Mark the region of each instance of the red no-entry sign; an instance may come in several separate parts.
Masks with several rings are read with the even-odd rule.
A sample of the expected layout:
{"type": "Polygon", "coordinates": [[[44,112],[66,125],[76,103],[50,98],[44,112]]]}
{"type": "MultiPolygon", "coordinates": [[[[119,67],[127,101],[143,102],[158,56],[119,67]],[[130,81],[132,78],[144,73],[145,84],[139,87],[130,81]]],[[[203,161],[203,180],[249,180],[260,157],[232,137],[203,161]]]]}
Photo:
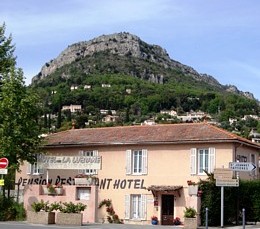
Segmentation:
{"type": "Polygon", "coordinates": [[[0,169],[4,169],[7,168],[8,164],[9,163],[7,158],[0,158],[0,169]]]}

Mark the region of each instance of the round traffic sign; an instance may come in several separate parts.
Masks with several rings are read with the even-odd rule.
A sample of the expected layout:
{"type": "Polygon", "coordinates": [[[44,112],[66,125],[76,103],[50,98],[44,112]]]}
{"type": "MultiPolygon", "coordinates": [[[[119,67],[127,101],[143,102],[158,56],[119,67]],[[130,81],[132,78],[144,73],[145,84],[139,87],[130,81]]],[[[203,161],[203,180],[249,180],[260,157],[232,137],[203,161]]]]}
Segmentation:
{"type": "Polygon", "coordinates": [[[7,158],[0,158],[0,169],[4,169],[7,168],[8,164],[9,163],[7,158]]]}

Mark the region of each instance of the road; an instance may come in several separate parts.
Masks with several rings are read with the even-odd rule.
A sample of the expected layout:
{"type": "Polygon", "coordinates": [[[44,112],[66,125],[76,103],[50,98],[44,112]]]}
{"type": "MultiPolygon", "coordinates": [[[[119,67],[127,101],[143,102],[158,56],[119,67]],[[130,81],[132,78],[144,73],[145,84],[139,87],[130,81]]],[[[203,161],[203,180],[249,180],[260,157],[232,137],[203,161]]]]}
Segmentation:
{"type": "MultiPolygon", "coordinates": [[[[183,226],[169,226],[155,225],[157,226],[151,225],[139,225],[119,224],[91,224],[80,226],[75,226],[53,225],[28,224],[27,222],[0,222],[0,229],[52,229],[62,229],[60,228],[67,229],[140,229],[138,228],[147,229],[171,229],[175,228],[176,229],[180,228],[179,229],[183,228],[183,226]]],[[[259,223],[256,225],[246,225],[246,229],[256,228],[260,229],[260,225],[259,223]]],[[[240,226],[235,226],[233,227],[226,227],[224,228],[231,229],[241,229],[244,227],[240,226]]],[[[222,227],[209,227],[209,229],[219,229],[222,227]]],[[[205,227],[199,227],[199,229],[205,229],[205,227]]]]}

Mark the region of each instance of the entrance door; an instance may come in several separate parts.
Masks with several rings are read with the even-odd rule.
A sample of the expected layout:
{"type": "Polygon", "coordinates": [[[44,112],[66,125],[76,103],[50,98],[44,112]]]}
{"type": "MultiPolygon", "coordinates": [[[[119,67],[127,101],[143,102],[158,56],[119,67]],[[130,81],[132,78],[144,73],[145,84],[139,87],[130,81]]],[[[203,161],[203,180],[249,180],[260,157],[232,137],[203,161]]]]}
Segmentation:
{"type": "Polygon", "coordinates": [[[161,224],[164,225],[173,225],[174,213],[174,195],[162,195],[162,220],[161,224]]]}

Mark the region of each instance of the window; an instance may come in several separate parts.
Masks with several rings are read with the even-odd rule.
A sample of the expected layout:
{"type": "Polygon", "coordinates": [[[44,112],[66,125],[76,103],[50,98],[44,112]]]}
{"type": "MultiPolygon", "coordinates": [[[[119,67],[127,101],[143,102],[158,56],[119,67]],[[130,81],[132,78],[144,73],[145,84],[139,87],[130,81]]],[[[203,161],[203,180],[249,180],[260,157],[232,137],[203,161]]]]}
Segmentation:
{"type": "Polygon", "coordinates": [[[27,174],[36,175],[44,174],[44,170],[41,164],[38,163],[38,159],[40,155],[37,155],[37,159],[35,163],[34,164],[30,164],[29,162],[27,169],[27,174]]]}
{"type": "Polygon", "coordinates": [[[209,150],[207,149],[199,149],[198,152],[198,174],[203,174],[205,169],[206,172],[207,171],[209,171],[209,150]]]}
{"type": "Polygon", "coordinates": [[[126,174],[138,175],[147,174],[147,150],[143,149],[144,150],[127,150],[126,153],[126,174]]]}
{"type": "Polygon", "coordinates": [[[144,195],[137,194],[134,194],[130,195],[126,195],[125,198],[125,219],[140,220],[145,220],[146,218],[146,196],[144,195]]]}
{"type": "MultiPolygon", "coordinates": [[[[79,155],[82,156],[89,157],[93,157],[98,156],[98,151],[95,150],[91,151],[81,151],[83,150],[79,151],[79,155]]],[[[80,174],[85,174],[90,175],[97,174],[97,170],[95,169],[79,169],[78,172],[80,174]]]]}
{"type": "Polygon", "coordinates": [[[82,188],[77,188],[77,200],[90,200],[90,195],[91,191],[90,188],[85,188],[86,187],[82,188]]]}
{"type": "Polygon", "coordinates": [[[190,158],[190,169],[191,169],[190,173],[193,175],[197,174],[200,175],[207,175],[203,172],[206,171],[210,173],[211,173],[214,171],[215,165],[215,148],[209,148],[199,149],[193,148],[191,149],[190,158]]]}

